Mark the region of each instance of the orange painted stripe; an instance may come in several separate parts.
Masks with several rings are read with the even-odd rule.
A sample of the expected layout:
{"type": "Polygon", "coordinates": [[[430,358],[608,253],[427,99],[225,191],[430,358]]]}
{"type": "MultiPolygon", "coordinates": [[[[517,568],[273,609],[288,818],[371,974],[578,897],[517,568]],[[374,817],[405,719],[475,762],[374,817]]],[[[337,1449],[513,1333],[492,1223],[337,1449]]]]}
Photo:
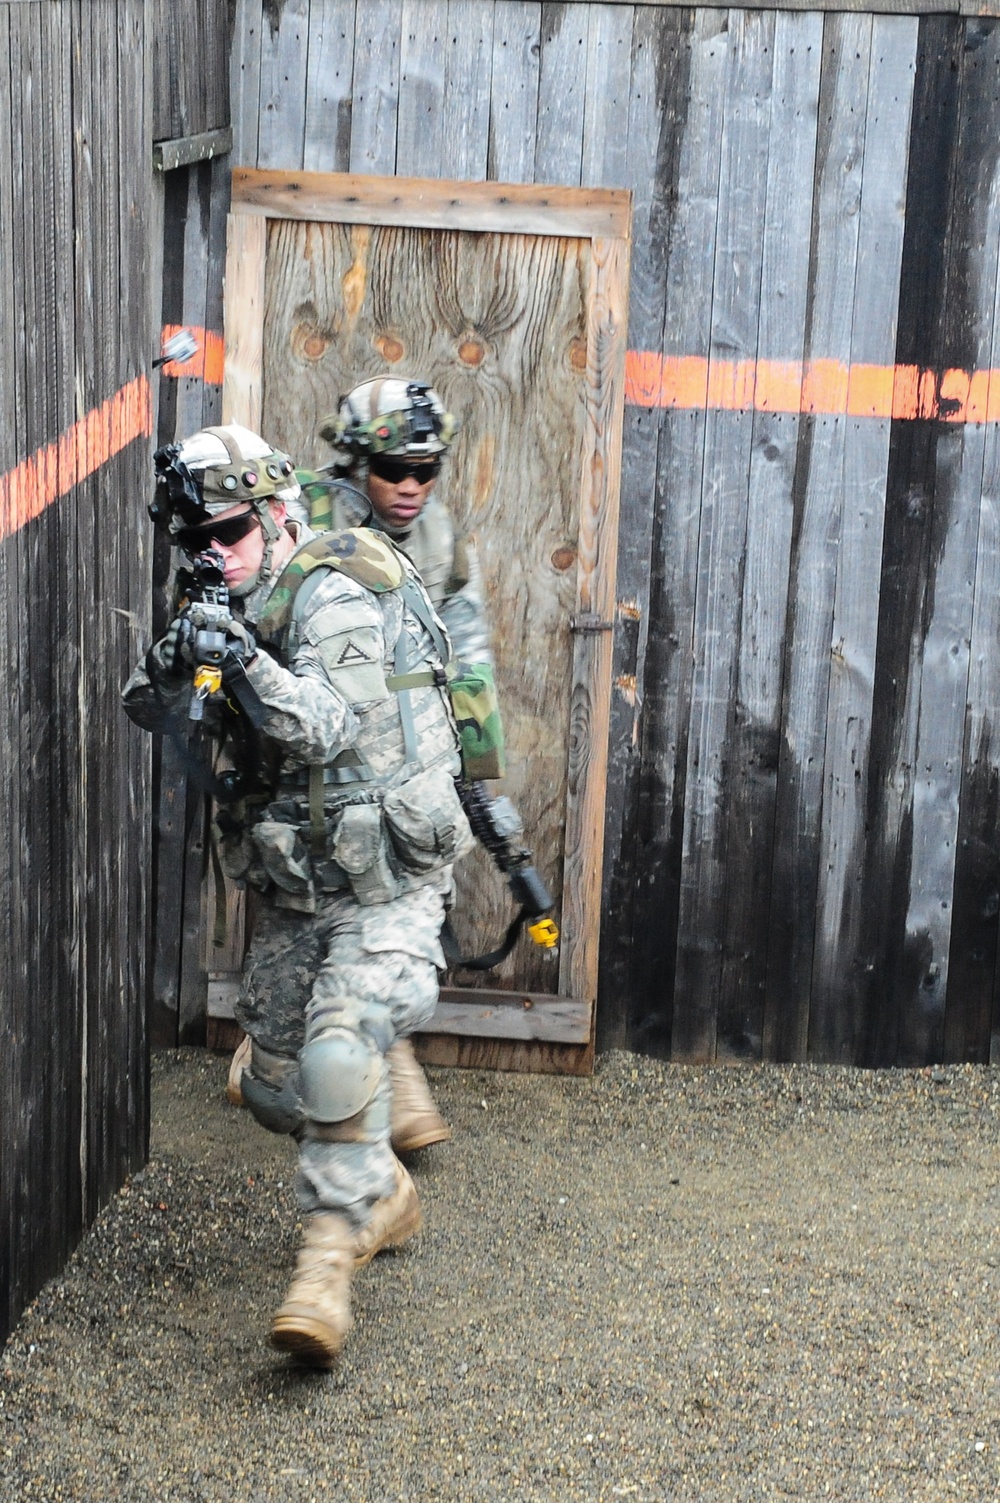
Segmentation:
{"type": "Polygon", "coordinates": [[[224,356],[224,340],[221,334],[188,325],[165,325],[162,331],[163,342],[186,328],[198,341],[198,350],[192,358],[185,362],[168,361],[161,369],[164,375],[174,378],[186,377],[200,379],[210,384],[221,384],[223,380],[224,356]]]}
{"type": "Polygon", "coordinates": [[[112,397],[77,421],[58,438],[0,477],[0,540],[12,535],[99,468],[136,438],[152,434],[152,406],[149,379],[144,375],[136,378],[112,397]]]}
{"type": "Polygon", "coordinates": [[[822,358],[804,363],[773,361],[724,361],[687,356],[663,356],[647,351],[628,351],[626,357],[626,401],[635,406],[686,409],[750,410],[901,419],[932,419],[957,423],[1000,422],[1000,370],[966,371],[952,368],[941,372],[915,366],[852,365],[822,358]]]}
{"type": "MultiPolygon", "coordinates": [[[[902,419],[931,418],[952,422],[1000,422],[1000,371],[933,370],[910,366],[848,365],[840,361],[819,359],[805,363],[774,361],[722,361],[691,356],[664,356],[636,349],[626,355],[626,401],[636,406],[693,409],[751,410],[902,419]]],[[[164,341],[187,327],[200,344],[196,355],[186,363],[170,362],[161,369],[167,377],[201,379],[210,384],[222,384],[224,368],[224,338],[218,333],[188,325],[166,325],[161,333],[164,341]]]]}
{"type": "MultiPolygon", "coordinates": [[[[966,371],[952,368],[941,372],[915,366],[848,365],[842,362],[820,359],[804,363],[772,361],[723,361],[694,357],[668,357],[645,351],[626,352],[626,402],[649,408],[748,410],[905,419],[933,419],[959,423],[1000,423],[1000,370],[966,371]]],[[[0,540],[14,534],[134,440],[152,434],[152,404],[149,378],[142,374],[70,427],[60,437],[0,477],[0,540]]],[[[216,385],[223,380],[224,342],[221,335],[196,328],[199,350],[190,362],[165,364],[163,373],[172,377],[194,377],[216,385]]],[[[164,340],[182,326],[164,326],[164,340]]]]}

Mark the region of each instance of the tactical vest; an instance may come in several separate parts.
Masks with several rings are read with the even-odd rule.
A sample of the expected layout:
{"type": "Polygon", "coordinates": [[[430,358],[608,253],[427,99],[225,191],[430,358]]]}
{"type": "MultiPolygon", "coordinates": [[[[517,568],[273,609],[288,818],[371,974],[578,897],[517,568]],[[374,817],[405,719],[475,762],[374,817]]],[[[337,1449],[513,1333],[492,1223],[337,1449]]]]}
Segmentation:
{"type": "MultiPolygon", "coordinates": [[[[330,569],[342,573],[371,592],[382,605],[384,616],[401,615],[395,630],[391,664],[369,665],[361,672],[348,666],[339,673],[341,690],[359,721],[359,732],[352,747],[339,754],[323,771],[327,802],[336,801],[335,788],[357,791],[358,785],[394,786],[428,767],[450,760],[457,772],[459,740],[451,708],[446,667],[450,654],[448,641],[399,552],[384,535],[363,527],[315,538],[298,550],[281,574],[257,622],[256,635],[286,663],[294,661],[309,600],[330,569]]],[[[350,638],[349,620],[345,616],[345,637],[350,638]]],[[[385,638],[393,636],[393,622],[385,638]]]]}
{"type": "MultiPolygon", "coordinates": [[[[361,528],[312,539],[288,562],[257,621],[256,636],[286,664],[292,664],[299,646],[309,598],[332,568],[364,586],[379,601],[385,621],[384,641],[391,645],[391,661],[375,662],[358,651],[340,667],[326,663],[332,681],[350,705],[359,725],[354,742],[329,763],[281,772],[273,805],[251,831],[265,869],[279,889],[279,905],[312,909],[317,889],[329,891],[349,885],[359,903],[385,903],[408,886],[427,881],[469,849],[473,841],[453,783],[460,769],[459,737],[450,703],[446,670],[449,644],[404,559],[385,537],[361,528]],[[308,834],[308,859],[298,840],[308,834]]],[[[335,655],[342,638],[345,651],[365,638],[347,605],[341,632],[335,602],[328,605],[334,629],[323,645],[335,655]]]]}
{"type": "MultiPolygon", "coordinates": [[[[489,663],[448,664],[452,707],[460,733],[463,773],[468,780],[503,778],[506,768],[503,731],[492,667],[489,663]]],[[[457,536],[449,512],[433,494],[406,536],[395,538],[374,523],[365,528],[406,554],[415,567],[436,610],[470,581],[469,553],[465,540],[457,536]]],[[[319,534],[328,534],[333,528],[348,531],[364,526],[370,514],[363,495],[318,471],[297,470],[296,474],[310,511],[310,527],[319,534]]]]}

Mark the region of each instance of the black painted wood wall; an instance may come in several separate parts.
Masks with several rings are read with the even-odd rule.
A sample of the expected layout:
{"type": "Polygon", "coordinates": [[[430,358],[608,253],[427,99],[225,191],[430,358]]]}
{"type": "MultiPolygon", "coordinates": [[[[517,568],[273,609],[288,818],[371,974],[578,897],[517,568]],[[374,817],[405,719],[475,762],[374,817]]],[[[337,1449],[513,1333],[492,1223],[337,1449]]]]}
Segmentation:
{"type": "Polygon", "coordinates": [[[4,829],[0,856],[0,1337],[44,1280],[57,1271],[87,1225],[147,1149],[145,995],[148,888],[148,746],[119,711],[120,682],[148,627],[149,552],[144,504],[150,431],[148,277],[149,128],[144,77],[145,31],[142,0],[0,4],[0,466],[0,670],[4,713],[0,726],[4,829]]]}
{"type": "Polygon", "coordinates": [[[997,259],[1000,242],[1000,20],[901,11],[897,0],[834,12],[491,0],[238,0],[234,35],[233,102],[237,165],[628,187],[635,206],[611,767],[608,794],[598,1041],[683,1059],[761,1058],[909,1064],[990,1057],[998,1031],[995,976],[1000,895],[998,502],[997,259]]]}

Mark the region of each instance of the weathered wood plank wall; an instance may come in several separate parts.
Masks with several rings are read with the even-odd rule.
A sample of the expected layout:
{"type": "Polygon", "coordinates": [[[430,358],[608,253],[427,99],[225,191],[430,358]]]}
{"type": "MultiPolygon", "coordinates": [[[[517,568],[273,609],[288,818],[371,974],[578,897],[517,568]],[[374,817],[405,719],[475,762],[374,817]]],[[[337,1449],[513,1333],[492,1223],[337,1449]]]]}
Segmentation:
{"type": "Polygon", "coordinates": [[[228,123],[230,90],[229,62],[230,56],[229,0],[185,0],[181,6],[174,0],[146,0],[146,19],[153,136],[154,141],[172,140],[196,135],[228,123]]]}
{"type": "Polygon", "coordinates": [[[615,688],[608,798],[599,1045],[626,1044],[683,1059],[732,1057],[914,1063],[945,1058],[987,1059],[1000,1028],[995,1000],[1000,874],[1000,735],[997,731],[998,413],[987,409],[988,373],[998,365],[1000,21],[951,15],[820,13],[799,7],[733,9],[493,0],[238,0],[233,59],[236,164],[628,187],[636,204],[629,343],[637,358],[625,430],[615,688]]]}
{"type": "Polygon", "coordinates": [[[142,0],[0,5],[0,502],[0,689],[6,709],[0,733],[4,821],[0,887],[0,1338],[44,1280],[56,1272],[97,1210],[145,1155],[147,1127],[145,996],[148,901],[148,745],[119,711],[122,678],[148,629],[148,528],[143,509],[150,432],[148,255],[149,119],[144,78],[145,21],[142,0]]]}

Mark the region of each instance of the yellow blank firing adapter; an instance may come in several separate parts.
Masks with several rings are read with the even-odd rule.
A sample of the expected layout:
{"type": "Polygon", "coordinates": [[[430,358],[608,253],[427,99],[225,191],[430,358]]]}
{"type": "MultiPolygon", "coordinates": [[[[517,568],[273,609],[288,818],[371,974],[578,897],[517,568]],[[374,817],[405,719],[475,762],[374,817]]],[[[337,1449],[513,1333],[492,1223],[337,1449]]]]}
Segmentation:
{"type": "Polygon", "coordinates": [[[528,926],[528,932],[535,943],[547,949],[554,949],[559,943],[559,930],[554,921],[549,917],[543,917],[536,920],[528,926]]]}
{"type": "Polygon", "coordinates": [[[200,665],[195,673],[193,691],[201,697],[205,697],[218,691],[222,682],[222,676],[221,669],[215,666],[200,665]]]}

